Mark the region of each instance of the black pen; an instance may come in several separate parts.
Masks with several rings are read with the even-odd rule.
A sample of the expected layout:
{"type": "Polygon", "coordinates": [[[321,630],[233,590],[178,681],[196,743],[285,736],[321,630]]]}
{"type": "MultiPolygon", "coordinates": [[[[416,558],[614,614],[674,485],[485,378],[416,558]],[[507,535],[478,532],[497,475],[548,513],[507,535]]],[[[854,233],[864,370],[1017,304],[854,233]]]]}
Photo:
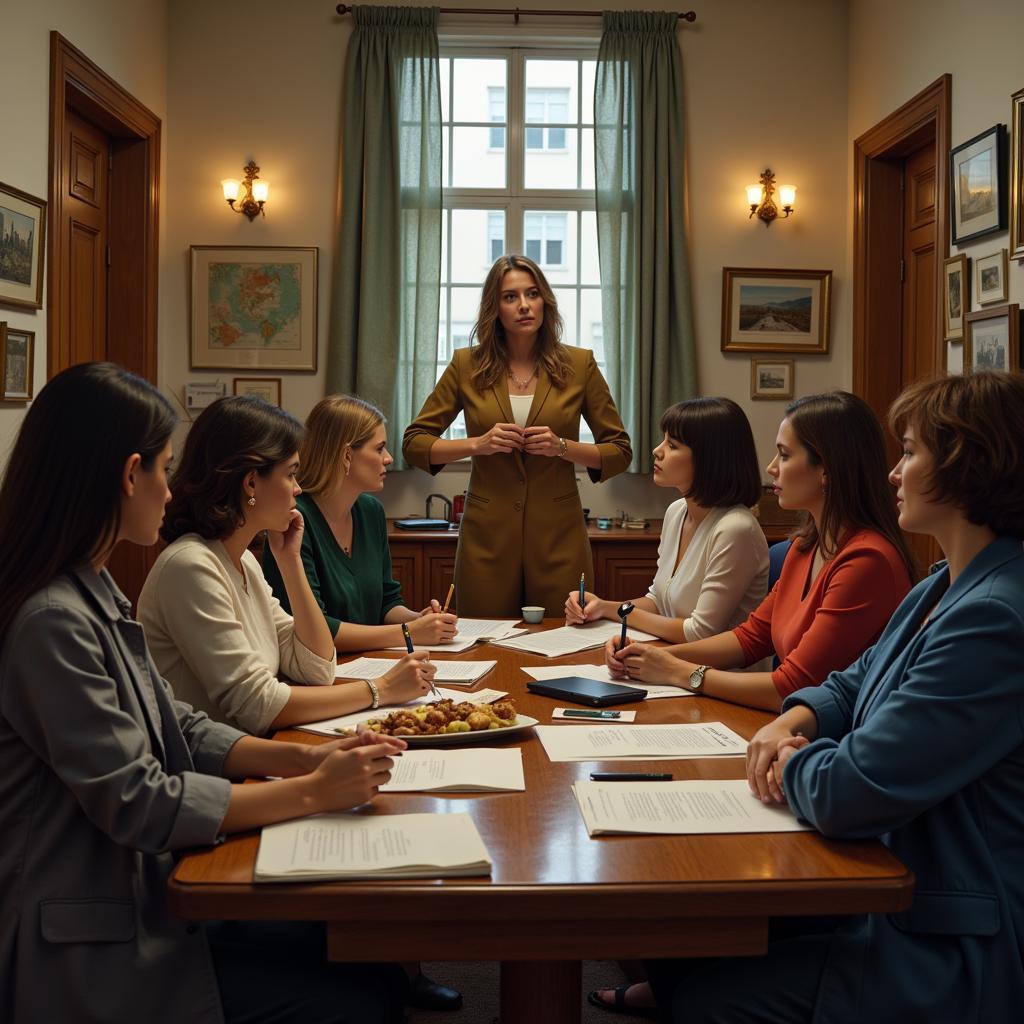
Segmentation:
{"type": "Polygon", "coordinates": [[[590,772],[590,779],[594,781],[610,782],[625,781],[670,781],[674,778],[671,773],[618,772],[590,772]]]}
{"type": "Polygon", "coordinates": [[[621,712],[614,710],[581,710],[567,709],[562,712],[562,717],[567,718],[610,719],[616,719],[621,717],[621,712]]]}
{"type": "Polygon", "coordinates": [[[401,626],[407,652],[410,654],[414,653],[413,641],[407,623],[403,622],[402,621],[401,626]]]}
{"type": "Polygon", "coordinates": [[[620,643],[618,649],[621,650],[625,647],[627,639],[627,617],[634,609],[634,605],[630,602],[625,602],[619,606],[618,613],[621,620],[621,626],[620,643]]]}

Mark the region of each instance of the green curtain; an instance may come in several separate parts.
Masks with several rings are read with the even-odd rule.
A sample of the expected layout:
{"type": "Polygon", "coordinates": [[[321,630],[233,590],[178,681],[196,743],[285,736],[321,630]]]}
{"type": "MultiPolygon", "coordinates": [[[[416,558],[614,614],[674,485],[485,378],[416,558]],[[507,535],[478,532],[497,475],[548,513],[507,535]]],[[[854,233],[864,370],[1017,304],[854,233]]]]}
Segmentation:
{"type": "Polygon", "coordinates": [[[605,12],[595,82],[595,132],[596,198],[605,356],[610,387],[631,438],[635,456],[629,471],[646,474],[652,467],[651,449],[660,442],[659,420],[666,406],[696,394],[696,362],[685,224],[685,186],[681,62],[675,37],[676,13],[605,12]]]}
{"type": "Polygon", "coordinates": [[[341,221],[333,274],[327,384],[329,392],[351,392],[379,405],[388,417],[389,444],[397,469],[407,468],[401,457],[401,437],[435,384],[436,371],[442,226],[441,207],[442,140],[436,8],[375,7],[363,5],[352,8],[355,24],[345,63],[341,168],[341,221]]]}

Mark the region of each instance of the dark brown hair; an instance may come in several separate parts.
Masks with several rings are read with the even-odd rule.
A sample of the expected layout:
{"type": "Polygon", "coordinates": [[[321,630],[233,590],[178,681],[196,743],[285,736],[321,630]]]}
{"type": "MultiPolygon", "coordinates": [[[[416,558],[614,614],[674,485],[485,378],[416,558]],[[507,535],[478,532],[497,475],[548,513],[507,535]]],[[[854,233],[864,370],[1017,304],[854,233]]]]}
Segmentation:
{"type": "Polygon", "coordinates": [[[821,523],[810,518],[792,535],[803,552],[819,545],[824,558],[830,558],[849,532],[870,528],[885,537],[899,553],[907,567],[912,581],[918,577],[915,562],[898,523],[894,494],[888,482],[888,468],[882,428],[874,412],[863,399],[842,390],[802,397],[786,407],[786,415],[811,464],[824,467],[827,481],[821,523]]]}
{"type": "Polygon", "coordinates": [[[266,478],[277,465],[293,457],[300,448],[304,433],[303,425],[291,414],[254,396],[235,396],[219,399],[203,411],[189,431],[180,462],[170,483],[172,495],[160,535],[169,543],[188,533],[196,533],[206,539],[224,539],[244,524],[245,517],[242,507],[242,486],[245,476],[253,471],[266,478]]]}
{"type": "Polygon", "coordinates": [[[563,323],[552,288],[538,265],[533,260],[521,255],[507,254],[497,258],[483,284],[478,317],[469,337],[476,342],[472,350],[473,367],[471,382],[478,389],[492,387],[508,374],[509,359],[506,335],[499,316],[503,280],[506,273],[515,270],[526,272],[533,277],[544,304],[543,321],[538,331],[537,344],[539,361],[557,388],[564,388],[572,371],[570,362],[561,343],[563,323]]]}
{"type": "Polygon", "coordinates": [[[0,562],[0,642],[24,601],[56,576],[107,555],[120,530],[120,481],[127,459],[137,452],[143,469],[150,470],[170,438],[176,419],[172,404],[150,383],[112,363],[82,363],[60,372],[49,381],[29,407],[19,431],[0,486],[0,535],[6,539],[4,555],[0,562]]]}
{"type": "Polygon", "coordinates": [[[998,534],[1024,539],[1024,376],[1018,372],[980,371],[918,382],[905,389],[895,400],[888,414],[889,424],[897,438],[901,438],[909,425],[934,459],[929,497],[933,501],[954,504],[972,524],[986,526],[998,534]]]}
{"type": "Polygon", "coordinates": [[[719,397],[702,397],[679,402],[669,407],[661,418],[660,429],[671,438],[690,447],[693,453],[694,471],[692,486],[685,497],[706,508],[740,505],[753,506],[760,497],[760,474],[755,444],[748,418],[740,407],[731,399],[719,397]]]}

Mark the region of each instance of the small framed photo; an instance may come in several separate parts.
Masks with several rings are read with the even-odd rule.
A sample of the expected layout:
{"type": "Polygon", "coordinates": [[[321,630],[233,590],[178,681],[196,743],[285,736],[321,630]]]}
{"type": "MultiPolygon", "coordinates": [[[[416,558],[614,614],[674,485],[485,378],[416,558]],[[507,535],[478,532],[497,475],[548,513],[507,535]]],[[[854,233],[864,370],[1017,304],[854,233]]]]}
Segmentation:
{"type": "Polygon", "coordinates": [[[1006,133],[1004,125],[998,124],[952,150],[950,156],[952,242],[956,245],[1006,228],[1006,133]]]}
{"type": "Polygon", "coordinates": [[[0,305],[40,310],[42,304],[46,217],[46,202],[0,182],[0,305]]]}
{"type": "Polygon", "coordinates": [[[765,353],[827,353],[829,349],[831,270],[796,270],[724,267],[723,272],[722,327],[721,350],[726,351],[765,353]]]}
{"type": "Polygon", "coordinates": [[[191,368],[315,371],[317,359],[317,293],[318,251],[317,247],[191,246],[191,368]]]}
{"type": "Polygon", "coordinates": [[[1005,304],[965,314],[963,368],[965,372],[984,369],[993,370],[1019,370],[1020,309],[1018,304],[1005,304]]]}
{"type": "Polygon", "coordinates": [[[1024,259],[1024,88],[1011,95],[1011,166],[1010,197],[1010,259],[1024,259]]]}
{"type": "Polygon", "coordinates": [[[944,259],[944,336],[946,341],[961,341],[963,337],[963,312],[970,307],[968,259],[963,253],[944,259]]]}
{"type": "Polygon", "coordinates": [[[233,395],[252,395],[263,399],[269,403],[280,407],[282,395],[282,378],[260,378],[241,377],[233,379],[233,395]]]}
{"type": "Polygon", "coordinates": [[[29,401],[33,396],[33,363],[35,332],[9,327],[7,323],[0,321],[0,382],[2,386],[0,401],[29,401]]]}
{"type": "Polygon", "coordinates": [[[785,400],[792,399],[794,395],[794,361],[790,359],[751,359],[751,398],[755,400],[785,400]]]}
{"type": "Polygon", "coordinates": [[[995,302],[1005,302],[1008,297],[1007,285],[1008,269],[1007,250],[1004,248],[988,256],[975,258],[975,296],[978,303],[983,305],[995,302]]]}

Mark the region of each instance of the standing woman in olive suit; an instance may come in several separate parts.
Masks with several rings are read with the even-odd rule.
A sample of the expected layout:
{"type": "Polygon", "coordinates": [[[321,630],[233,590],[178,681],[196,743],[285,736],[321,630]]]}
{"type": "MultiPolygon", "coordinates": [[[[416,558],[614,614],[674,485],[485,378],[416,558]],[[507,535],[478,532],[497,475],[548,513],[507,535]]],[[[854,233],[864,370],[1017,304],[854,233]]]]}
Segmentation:
{"type": "Polygon", "coordinates": [[[561,343],[562,321],[552,289],[538,266],[525,256],[504,255],[495,262],[484,282],[479,313],[471,335],[476,344],[458,351],[404,437],[403,452],[407,462],[434,475],[446,464],[470,457],[472,466],[455,567],[456,602],[460,616],[515,617],[524,603],[544,606],[546,616],[562,616],[566,592],[579,583],[581,571],[593,579],[591,553],[575,478],[575,465],[585,467],[594,482],[602,482],[627,469],[632,457],[630,443],[606,383],[590,351],[561,343]],[[448,441],[440,437],[460,411],[464,411],[468,438],[448,441]],[[596,443],[578,441],[581,415],[590,427],[596,443]]]}

